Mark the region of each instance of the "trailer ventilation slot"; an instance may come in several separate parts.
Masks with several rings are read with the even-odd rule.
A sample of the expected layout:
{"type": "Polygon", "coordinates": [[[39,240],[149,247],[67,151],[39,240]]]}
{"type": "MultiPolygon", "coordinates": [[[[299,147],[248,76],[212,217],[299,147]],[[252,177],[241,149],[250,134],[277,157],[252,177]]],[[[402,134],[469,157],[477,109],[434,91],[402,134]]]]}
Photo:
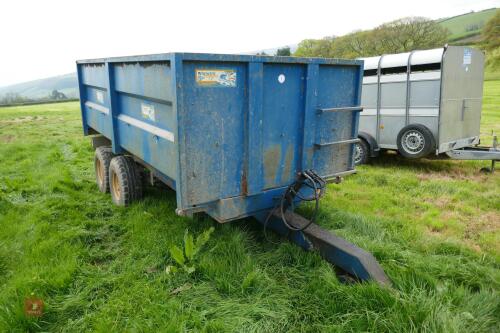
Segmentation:
{"type": "Polygon", "coordinates": [[[377,69],[366,69],[368,70],[364,70],[364,74],[365,78],[367,76],[376,76],[377,74],[377,69]]]}
{"type": "Polygon", "coordinates": [[[441,68],[441,63],[427,63],[429,64],[425,64],[413,65],[411,67],[411,71],[412,73],[416,72],[435,71],[440,70],[441,68]]]}
{"type": "Polygon", "coordinates": [[[402,74],[407,72],[407,66],[399,66],[397,67],[382,68],[381,70],[381,74],[383,75],[390,74],[402,74]]]}

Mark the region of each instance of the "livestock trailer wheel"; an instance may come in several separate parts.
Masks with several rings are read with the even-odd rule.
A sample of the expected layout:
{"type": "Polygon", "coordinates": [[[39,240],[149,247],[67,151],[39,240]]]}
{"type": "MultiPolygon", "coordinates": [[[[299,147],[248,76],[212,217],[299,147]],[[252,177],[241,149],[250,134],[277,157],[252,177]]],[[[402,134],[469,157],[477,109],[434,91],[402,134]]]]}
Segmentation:
{"type": "Polygon", "coordinates": [[[136,200],[140,199],[142,196],[142,181],[140,171],[132,157],[126,156],[115,156],[111,161],[109,168],[109,176],[110,190],[113,202],[119,206],[127,206],[136,200]]]}
{"type": "Polygon", "coordinates": [[[366,141],[362,139],[361,138],[359,142],[355,144],[354,157],[354,161],[355,165],[359,165],[368,163],[369,157],[369,153],[370,155],[369,147],[366,141]]]}
{"type": "Polygon", "coordinates": [[[429,154],[435,147],[435,141],[433,136],[431,132],[428,128],[423,125],[419,124],[412,124],[403,128],[399,133],[397,139],[397,144],[399,152],[406,158],[414,159],[424,157],[429,154]]]}
{"type": "Polygon", "coordinates": [[[96,176],[96,182],[100,191],[104,193],[109,192],[109,168],[111,160],[113,157],[113,155],[110,147],[98,147],[95,151],[94,161],[94,165],[96,176]]]}

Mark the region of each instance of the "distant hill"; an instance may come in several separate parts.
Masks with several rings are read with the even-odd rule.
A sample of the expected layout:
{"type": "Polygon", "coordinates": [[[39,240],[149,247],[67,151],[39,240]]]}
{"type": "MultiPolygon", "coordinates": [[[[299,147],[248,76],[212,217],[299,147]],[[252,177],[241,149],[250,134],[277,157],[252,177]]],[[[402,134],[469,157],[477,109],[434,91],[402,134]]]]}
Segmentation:
{"type": "Polygon", "coordinates": [[[0,98],[8,93],[14,93],[30,99],[38,99],[45,98],[51,94],[54,89],[64,94],[69,98],[78,98],[78,89],[76,73],[71,73],[69,74],[61,75],[48,78],[25,82],[4,87],[0,87],[0,98]]]}
{"type": "Polygon", "coordinates": [[[437,20],[442,26],[448,29],[451,33],[449,40],[453,42],[465,40],[474,41],[474,36],[478,38],[481,33],[482,29],[489,19],[493,17],[497,9],[497,7],[476,12],[472,12],[452,17],[437,20]]]}
{"type": "MultiPolygon", "coordinates": [[[[78,84],[76,76],[76,73],[71,73],[63,75],[21,83],[3,87],[0,87],[0,99],[4,96],[9,93],[17,94],[25,98],[36,100],[46,98],[50,95],[54,89],[65,94],[67,98],[78,98],[78,84]]],[[[251,52],[247,52],[247,54],[254,54],[264,52],[269,55],[275,55],[277,50],[283,47],[272,48],[251,52]]],[[[289,44],[292,54],[297,48],[298,44],[289,44]]]]}

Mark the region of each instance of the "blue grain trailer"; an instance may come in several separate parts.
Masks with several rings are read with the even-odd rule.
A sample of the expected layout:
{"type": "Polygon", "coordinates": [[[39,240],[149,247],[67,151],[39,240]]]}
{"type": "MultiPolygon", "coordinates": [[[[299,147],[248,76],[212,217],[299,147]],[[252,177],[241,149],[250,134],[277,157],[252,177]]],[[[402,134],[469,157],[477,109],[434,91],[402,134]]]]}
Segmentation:
{"type": "Polygon", "coordinates": [[[348,242],[332,244],[332,236],[308,220],[293,213],[293,207],[305,199],[317,202],[324,189],[324,183],[354,172],[353,151],[357,138],[363,68],[363,61],[349,60],[204,54],[172,53],[165,54],[85,60],[77,61],[77,68],[84,135],[93,135],[96,177],[99,189],[104,192],[110,191],[114,202],[119,205],[127,205],[142,196],[142,172],[147,169],[150,179],[158,179],[176,191],[177,214],[182,215],[203,212],[222,223],[249,216],[286,235],[304,248],[316,248],[329,260],[339,266],[366,267],[349,272],[359,277],[388,281],[373,257],[363,251],[361,257],[348,242]],[[375,263],[375,271],[362,263],[367,258],[375,263]]]}

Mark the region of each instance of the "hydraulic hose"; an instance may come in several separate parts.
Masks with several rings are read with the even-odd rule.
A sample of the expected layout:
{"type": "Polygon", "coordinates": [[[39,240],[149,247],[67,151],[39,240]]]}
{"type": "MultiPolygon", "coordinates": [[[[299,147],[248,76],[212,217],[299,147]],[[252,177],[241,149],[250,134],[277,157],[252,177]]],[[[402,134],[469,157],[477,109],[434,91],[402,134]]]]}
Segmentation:
{"type": "Polygon", "coordinates": [[[272,215],[278,210],[279,210],[283,224],[291,231],[302,231],[308,228],[316,219],[319,208],[319,200],[323,195],[326,188],[326,181],[323,179],[312,170],[306,170],[300,174],[297,181],[291,184],[285,191],[281,197],[277,205],[271,210],[264,223],[264,233],[267,240],[266,228],[267,230],[267,225],[272,215]],[[302,227],[295,226],[286,219],[285,212],[288,209],[294,210],[295,206],[293,201],[297,198],[301,201],[315,201],[315,206],[313,214],[306,225],[302,227]],[[299,192],[303,185],[313,190],[313,195],[309,197],[305,197],[299,192]]]}

